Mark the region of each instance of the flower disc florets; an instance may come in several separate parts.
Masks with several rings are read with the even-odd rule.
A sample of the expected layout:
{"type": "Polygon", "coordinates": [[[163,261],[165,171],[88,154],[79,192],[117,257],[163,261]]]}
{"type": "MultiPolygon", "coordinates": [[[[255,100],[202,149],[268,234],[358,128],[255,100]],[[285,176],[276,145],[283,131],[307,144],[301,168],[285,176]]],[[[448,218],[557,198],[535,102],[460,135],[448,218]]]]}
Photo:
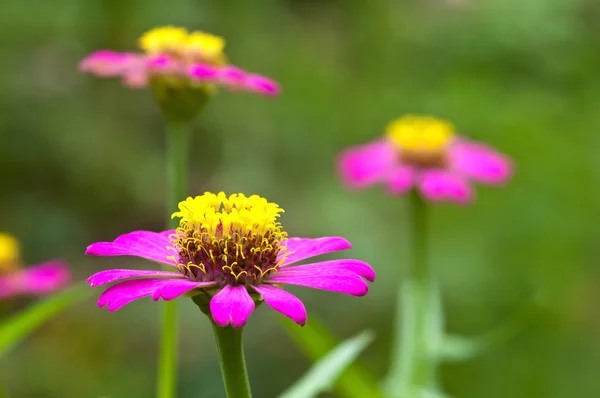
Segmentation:
{"type": "Polygon", "coordinates": [[[395,120],[388,127],[387,134],[392,143],[400,150],[401,161],[419,167],[444,167],[446,163],[446,151],[453,138],[455,129],[453,125],[446,121],[430,117],[408,115],[395,120]]]}
{"type": "Polygon", "coordinates": [[[226,64],[226,59],[224,54],[225,40],[221,37],[198,31],[188,33],[185,29],[171,26],[167,26],[154,29],[147,32],[141,37],[139,43],[141,48],[148,54],[158,54],[167,55],[185,64],[191,64],[200,62],[215,66],[221,66],[226,64]]]}
{"type": "Polygon", "coordinates": [[[248,197],[242,194],[233,194],[228,197],[222,192],[216,195],[209,193],[179,202],[179,210],[172,217],[181,217],[180,225],[170,239],[173,245],[172,249],[178,254],[172,257],[177,262],[179,270],[190,280],[202,282],[215,281],[219,286],[232,285],[258,285],[267,274],[276,271],[285,258],[286,248],[280,245],[287,237],[277,219],[283,210],[276,204],[256,195],[248,197]]]}
{"type": "Polygon", "coordinates": [[[4,233],[0,233],[0,275],[12,273],[14,271],[19,267],[20,251],[20,247],[18,242],[15,238],[10,235],[4,233]]]}

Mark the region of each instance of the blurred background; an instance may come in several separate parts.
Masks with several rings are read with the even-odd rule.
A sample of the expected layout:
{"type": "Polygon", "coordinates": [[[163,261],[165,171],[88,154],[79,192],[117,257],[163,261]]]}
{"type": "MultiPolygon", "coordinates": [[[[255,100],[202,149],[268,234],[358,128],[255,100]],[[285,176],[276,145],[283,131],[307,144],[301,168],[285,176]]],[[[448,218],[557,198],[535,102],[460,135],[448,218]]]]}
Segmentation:
{"type": "MultiPolygon", "coordinates": [[[[286,209],[282,222],[291,236],[343,235],[354,243],[354,250],[343,254],[372,263],[379,275],[368,296],[361,299],[299,288],[291,290],[304,300],[310,315],[320,318],[342,339],[370,327],[378,337],[360,360],[380,378],[388,366],[397,285],[406,274],[407,236],[405,200],[386,196],[381,188],[351,194],[337,180],[334,160],[340,149],[378,137],[390,120],[405,113],[431,114],[452,120],[463,134],[487,142],[515,159],[516,176],[506,188],[479,187],[474,206],[439,205],[431,209],[432,262],[441,280],[449,332],[471,335],[482,333],[496,326],[534,297],[542,297],[545,304],[531,314],[523,331],[505,345],[469,362],[442,367],[445,390],[457,398],[583,398],[600,396],[600,267],[599,193],[600,189],[600,3],[595,0],[288,0],[173,1],[143,0],[4,0],[0,5],[0,121],[1,229],[21,239],[26,262],[33,263],[56,257],[70,261],[78,280],[109,267],[148,267],[148,263],[131,259],[85,258],[86,245],[137,229],[161,230],[164,219],[163,121],[147,90],[127,90],[115,82],[77,73],[78,60],[96,49],[132,50],[144,30],[171,23],[224,36],[232,63],[278,80],[285,90],[277,100],[223,91],[209,104],[196,126],[192,151],[191,195],[211,191],[259,193],[286,209]]],[[[62,313],[0,361],[0,375],[14,397],[67,398],[147,398],[154,394],[159,305],[146,298],[113,313],[96,309],[95,297],[62,313]]],[[[255,397],[274,397],[302,374],[310,364],[281,328],[275,312],[261,307],[246,326],[246,352],[255,397]]],[[[190,300],[181,300],[180,397],[223,397],[222,383],[209,323],[190,300]]]]}

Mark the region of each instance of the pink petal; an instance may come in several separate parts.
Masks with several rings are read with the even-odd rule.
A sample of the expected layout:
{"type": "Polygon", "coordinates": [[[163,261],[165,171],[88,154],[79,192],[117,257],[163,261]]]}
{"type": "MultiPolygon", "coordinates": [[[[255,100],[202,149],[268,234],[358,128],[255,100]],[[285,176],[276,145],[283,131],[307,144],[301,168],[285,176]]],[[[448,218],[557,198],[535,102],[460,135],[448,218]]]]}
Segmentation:
{"type": "Polygon", "coordinates": [[[152,277],[152,279],[161,278],[170,278],[181,279],[185,278],[181,273],[175,272],[148,270],[111,269],[97,273],[88,278],[86,283],[93,287],[111,283],[118,280],[140,277],[152,277]]]}
{"type": "Polygon", "coordinates": [[[368,291],[368,285],[360,276],[353,272],[339,269],[303,270],[294,272],[293,268],[280,271],[272,275],[266,283],[275,284],[289,284],[336,292],[343,293],[355,296],[364,296],[368,291]]]}
{"type": "Polygon", "coordinates": [[[150,69],[158,71],[172,71],[178,69],[178,63],[174,59],[167,55],[163,54],[155,55],[149,57],[145,59],[145,66],[150,69]]]}
{"type": "Polygon", "coordinates": [[[473,193],[466,179],[454,173],[447,171],[433,170],[429,170],[422,173],[420,185],[420,189],[424,197],[433,201],[439,201],[448,200],[463,204],[468,204],[473,198],[473,193]]]}
{"type": "Polygon", "coordinates": [[[491,148],[485,145],[464,140],[453,145],[450,150],[450,167],[458,172],[478,181],[489,184],[501,184],[507,181],[512,175],[512,163],[510,159],[491,148]]]}
{"type": "Polygon", "coordinates": [[[140,69],[129,71],[123,75],[122,83],[127,87],[136,89],[139,88],[143,88],[147,86],[149,79],[148,70],[139,68],[140,69]]]}
{"type": "Polygon", "coordinates": [[[280,94],[280,88],[278,83],[264,76],[253,74],[247,76],[244,83],[247,89],[256,92],[270,96],[276,96],[280,94]]]}
{"type": "Polygon", "coordinates": [[[188,70],[188,74],[191,78],[199,80],[205,80],[212,81],[218,79],[218,69],[210,65],[206,64],[199,63],[191,66],[188,70]]]}
{"type": "Polygon", "coordinates": [[[67,286],[71,283],[71,272],[69,268],[65,263],[58,261],[53,261],[42,264],[31,266],[21,271],[18,271],[16,275],[21,292],[25,294],[42,295],[52,293],[61,289],[67,286]]]}
{"type": "Polygon", "coordinates": [[[158,233],[149,231],[135,231],[118,237],[112,242],[100,242],[89,245],[86,251],[86,255],[103,256],[120,256],[127,255],[140,257],[163,264],[175,266],[174,260],[166,259],[170,256],[177,255],[175,252],[166,248],[172,246],[167,232],[174,233],[174,231],[166,231],[158,233]]]}
{"type": "Polygon", "coordinates": [[[121,76],[126,72],[137,65],[143,56],[132,53],[123,53],[106,50],[100,50],[91,54],[80,62],[79,69],[82,71],[90,72],[98,76],[107,77],[121,76]]]}
{"type": "Polygon", "coordinates": [[[398,166],[392,170],[386,178],[387,185],[387,189],[390,194],[403,194],[410,190],[414,186],[416,182],[417,177],[415,169],[409,166],[398,166]]]}
{"type": "Polygon", "coordinates": [[[340,175],[344,183],[350,187],[356,189],[365,188],[379,182],[382,182],[399,163],[397,151],[393,145],[386,141],[379,140],[359,146],[348,148],[341,152],[338,161],[338,167],[340,175]]]}
{"type": "Polygon", "coordinates": [[[21,293],[20,288],[18,281],[15,277],[15,274],[10,274],[12,275],[0,276],[0,299],[4,299],[13,297],[18,295],[21,293]]]}
{"type": "Polygon", "coordinates": [[[352,247],[351,243],[345,239],[340,237],[324,237],[320,238],[290,238],[281,245],[287,247],[287,253],[289,253],[281,266],[287,266],[305,259],[328,253],[349,249],[352,247]]]}
{"type": "Polygon", "coordinates": [[[226,85],[230,86],[234,88],[243,86],[247,75],[246,72],[239,68],[234,66],[228,66],[218,69],[218,76],[222,83],[226,85]]]}
{"type": "Polygon", "coordinates": [[[99,297],[98,304],[99,308],[107,306],[108,311],[112,312],[117,310],[129,303],[135,300],[145,297],[153,295],[155,291],[170,283],[173,280],[165,279],[139,279],[137,280],[130,280],[118,283],[109,288],[99,297]]]}
{"type": "Polygon", "coordinates": [[[167,301],[172,300],[196,288],[203,287],[210,287],[215,285],[215,282],[198,282],[187,280],[183,280],[179,279],[177,280],[170,280],[170,282],[159,288],[153,293],[152,298],[155,302],[156,301],[161,298],[167,301]]]}
{"type": "Polygon", "coordinates": [[[252,286],[253,289],[260,293],[265,302],[271,307],[277,311],[288,317],[298,324],[302,326],[306,323],[307,315],[305,308],[301,300],[295,296],[277,287],[266,285],[262,285],[260,286],[252,286]]]}
{"type": "Polygon", "coordinates": [[[343,259],[337,260],[326,261],[285,268],[285,272],[307,271],[316,272],[326,271],[343,270],[352,272],[366,279],[371,282],[375,281],[376,276],[375,272],[371,266],[365,262],[353,259],[343,259]]]}
{"type": "Polygon", "coordinates": [[[227,285],[210,300],[210,308],[213,319],[218,326],[224,327],[230,324],[235,328],[243,327],[256,306],[255,305],[245,286],[237,286],[227,285]]]}

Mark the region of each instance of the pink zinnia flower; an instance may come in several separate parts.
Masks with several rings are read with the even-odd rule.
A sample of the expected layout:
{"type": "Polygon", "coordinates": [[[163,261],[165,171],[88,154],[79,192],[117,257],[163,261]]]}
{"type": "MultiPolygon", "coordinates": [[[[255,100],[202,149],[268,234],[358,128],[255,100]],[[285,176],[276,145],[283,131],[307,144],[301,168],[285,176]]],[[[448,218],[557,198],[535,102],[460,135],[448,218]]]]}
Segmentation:
{"type": "Polygon", "coordinates": [[[338,166],[342,179],[350,188],[357,189],[365,188],[379,183],[384,184],[390,194],[404,194],[414,187],[427,199],[434,201],[452,201],[463,204],[470,202],[474,196],[470,182],[474,181],[492,185],[504,184],[512,175],[512,164],[509,158],[499,153],[489,146],[455,135],[454,127],[448,122],[429,117],[406,116],[396,120],[388,126],[387,137],[344,150],[339,157],[338,166]]]}
{"type": "Polygon", "coordinates": [[[334,260],[291,266],[303,260],[324,254],[351,248],[351,244],[341,237],[307,238],[288,238],[277,219],[283,210],[276,204],[256,195],[247,197],[242,194],[227,196],[222,192],[217,195],[209,193],[180,202],[179,209],[172,217],[181,217],[180,226],[175,230],[161,232],[137,231],[122,235],[112,242],[101,242],[90,245],[86,251],[87,255],[106,256],[133,255],[173,267],[173,271],[115,269],[97,273],[86,281],[93,287],[119,281],[101,295],[98,302],[99,307],[107,306],[109,311],[114,311],[139,298],[151,296],[153,300],[171,300],[183,295],[201,297],[207,302],[207,309],[218,326],[242,327],[255,308],[255,304],[263,300],[270,306],[301,325],[305,324],[307,316],[304,305],[298,298],[282,289],[282,285],[291,284],[359,296],[367,294],[368,286],[363,278],[373,282],[376,274],[367,263],[357,260],[334,260]]]}
{"type": "Polygon", "coordinates": [[[60,261],[55,260],[23,269],[19,269],[19,243],[11,236],[6,234],[0,233],[0,300],[11,298],[22,295],[44,295],[52,293],[65,287],[71,283],[71,274],[66,264],[60,261]]]}
{"type": "Polygon", "coordinates": [[[81,61],[80,69],[102,77],[120,77],[126,86],[134,88],[145,87],[153,79],[174,87],[184,87],[207,88],[211,90],[216,86],[222,86],[229,89],[250,91],[270,96],[278,95],[280,91],[279,85],[269,78],[248,72],[228,64],[224,52],[225,40],[220,37],[197,31],[189,33],[183,28],[168,26],[147,31],[140,39],[140,47],[145,51],[141,53],[129,52],[118,52],[107,50],[96,51],[81,61]]]}

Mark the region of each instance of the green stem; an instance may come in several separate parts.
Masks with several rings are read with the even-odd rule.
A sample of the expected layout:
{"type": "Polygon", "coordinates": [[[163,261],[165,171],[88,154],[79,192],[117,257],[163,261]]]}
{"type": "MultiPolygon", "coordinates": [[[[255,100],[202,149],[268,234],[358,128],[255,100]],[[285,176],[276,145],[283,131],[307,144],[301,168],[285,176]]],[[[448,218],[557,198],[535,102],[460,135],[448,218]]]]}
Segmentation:
{"type": "Polygon", "coordinates": [[[251,398],[251,392],[250,385],[247,373],[243,349],[242,334],[243,328],[221,327],[212,322],[213,328],[224,384],[228,398],[251,398]]]}
{"type": "Polygon", "coordinates": [[[9,396],[7,390],[5,389],[3,384],[0,384],[0,398],[9,398],[9,396]]]}
{"type": "MultiPolygon", "coordinates": [[[[179,201],[184,200],[187,195],[187,189],[190,124],[183,122],[167,122],[166,141],[166,170],[167,186],[166,225],[168,229],[175,229],[179,223],[171,218],[172,213],[176,211],[179,201]]],[[[176,387],[177,361],[177,346],[178,322],[176,301],[163,303],[162,324],[159,353],[157,387],[157,398],[174,398],[176,387]]]]}
{"type": "Polygon", "coordinates": [[[414,347],[413,351],[409,385],[416,387],[425,387],[431,385],[435,379],[435,358],[430,349],[428,340],[431,303],[434,285],[427,255],[427,205],[417,192],[413,191],[410,200],[412,209],[412,250],[411,273],[412,285],[415,322],[413,324],[414,347]]]}

